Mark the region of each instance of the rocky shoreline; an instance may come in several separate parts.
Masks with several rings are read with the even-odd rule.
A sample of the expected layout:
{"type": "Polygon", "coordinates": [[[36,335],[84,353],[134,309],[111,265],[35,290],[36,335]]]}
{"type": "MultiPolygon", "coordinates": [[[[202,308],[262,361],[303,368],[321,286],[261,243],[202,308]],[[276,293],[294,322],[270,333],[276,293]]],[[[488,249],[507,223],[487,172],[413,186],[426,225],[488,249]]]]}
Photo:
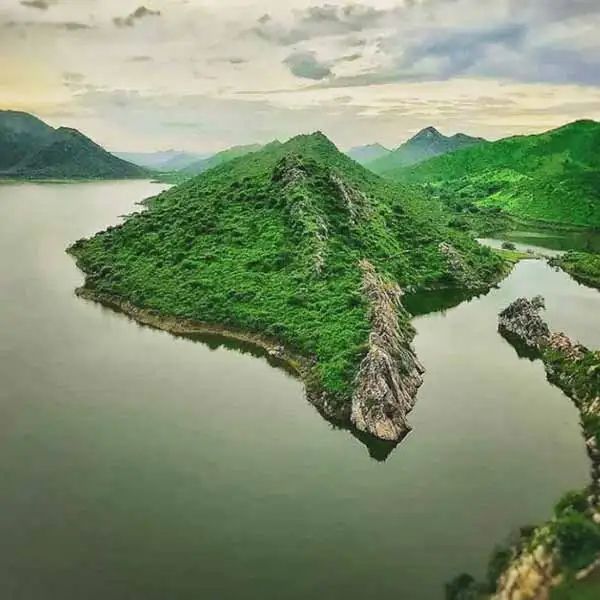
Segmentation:
{"type": "MultiPolygon", "coordinates": [[[[592,351],[570,340],[565,334],[552,332],[539,313],[545,308],[544,298],[538,296],[531,299],[519,298],[499,314],[499,332],[510,341],[519,343],[543,361],[548,380],[570,397],[580,412],[582,431],[591,465],[591,479],[589,487],[578,495],[570,496],[568,501],[563,500],[564,507],[557,507],[555,518],[535,531],[525,547],[519,551],[499,578],[494,600],[544,600],[549,598],[550,590],[564,582],[566,576],[578,582],[600,568],[600,351],[592,351]],[[575,551],[564,542],[567,538],[572,546],[575,535],[583,536],[584,531],[591,549],[586,564],[573,569],[571,556],[566,553],[575,551]]],[[[583,546],[583,539],[576,543],[583,546]]]]}
{"type": "Polygon", "coordinates": [[[364,278],[363,292],[370,300],[373,329],[369,339],[369,349],[358,370],[355,382],[356,388],[351,401],[343,402],[323,390],[315,374],[316,360],[295,353],[278,340],[239,329],[161,314],[154,310],[141,308],[116,296],[97,291],[85,285],[74,290],[78,297],[96,302],[125,315],[143,325],[179,336],[216,335],[249,344],[264,351],[266,355],[298,377],[304,383],[307,400],[328,420],[338,426],[356,430],[385,442],[399,442],[410,430],[405,417],[413,407],[424,369],[418,361],[410,344],[414,334],[408,315],[402,306],[400,287],[382,280],[368,261],[361,261],[364,278]],[[402,315],[403,325],[399,323],[398,314],[402,315]]]}

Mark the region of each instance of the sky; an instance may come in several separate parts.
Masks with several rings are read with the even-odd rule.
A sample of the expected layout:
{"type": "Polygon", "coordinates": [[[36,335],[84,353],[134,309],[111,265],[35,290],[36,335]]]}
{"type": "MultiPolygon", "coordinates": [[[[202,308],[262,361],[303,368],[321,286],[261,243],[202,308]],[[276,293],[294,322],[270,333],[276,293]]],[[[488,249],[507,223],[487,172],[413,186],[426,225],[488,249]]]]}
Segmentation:
{"type": "Polygon", "coordinates": [[[509,135],[540,132],[579,118],[600,118],[600,0],[341,0],[319,3],[314,0],[148,0],[142,5],[139,0],[0,0],[0,108],[29,111],[52,125],[76,127],[112,151],[152,151],[173,148],[199,152],[213,152],[237,144],[284,140],[296,134],[321,130],[343,149],[375,141],[394,148],[423,127],[433,125],[446,134],[460,132],[495,139],[509,135]]]}

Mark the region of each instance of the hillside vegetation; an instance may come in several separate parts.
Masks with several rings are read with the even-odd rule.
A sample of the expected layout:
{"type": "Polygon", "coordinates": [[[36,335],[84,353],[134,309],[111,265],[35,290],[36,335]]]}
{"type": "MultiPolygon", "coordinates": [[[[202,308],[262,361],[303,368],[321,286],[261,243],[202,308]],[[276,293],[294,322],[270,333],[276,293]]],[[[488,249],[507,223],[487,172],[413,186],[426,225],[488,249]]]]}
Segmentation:
{"type": "Polygon", "coordinates": [[[453,152],[457,150],[485,142],[482,138],[473,137],[460,133],[449,137],[442,134],[433,127],[426,127],[393,151],[385,153],[379,158],[368,162],[368,168],[379,174],[386,174],[396,169],[420,163],[433,157],[453,152]]]}
{"type": "Polygon", "coordinates": [[[562,255],[551,260],[551,264],[561,268],[570,274],[576,280],[586,285],[600,289],[600,254],[595,254],[583,252],[570,251],[562,255]]]}
{"type": "Polygon", "coordinates": [[[26,113],[11,111],[0,111],[0,177],[39,179],[109,179],[148,177],[149,172],[114,156],[75,129],[63,128],[53,129],[35,117],[26,113]]]}
{"type": "Polygon", "coordinates": [[[459,209],[467,211],[474,206],[500,209],[520,219],[545,221],[550,223],[600,228],[600,123],[588,120],[575,122],[539,135],[519,136],[479,145],[435,158],[410,168],[396,169],[386,175],[400,182],[423,184],[437,197],[459,209]]]}
{"type": "MultiPolygon", "coordinates": [[[[212,169],[202,175],[160,194],[146,211],[128,218],[123,224],[77,243],[70,249],[87,275],[86,288],[98,297],[115,297],[162,314],[256,332],[277,340],[310,362],[312,386],[326,393],[338,407],[348,403],[359,364],[367,351],[371,325],[368,300],[363,293],[363,275],[359,262],[369,260],[380,278],[406,287],[484,287],[501,275],[505,266],[502,259],[467,236],[447,227],[448,215],[443,209],[395,184],[379,178],[338,151],[326,137],[319,133],[292,139],[284,144],[276,143],[212,169]]],[[[406,316],[400,317],[404,332],[410,332],[406,316]]]]}

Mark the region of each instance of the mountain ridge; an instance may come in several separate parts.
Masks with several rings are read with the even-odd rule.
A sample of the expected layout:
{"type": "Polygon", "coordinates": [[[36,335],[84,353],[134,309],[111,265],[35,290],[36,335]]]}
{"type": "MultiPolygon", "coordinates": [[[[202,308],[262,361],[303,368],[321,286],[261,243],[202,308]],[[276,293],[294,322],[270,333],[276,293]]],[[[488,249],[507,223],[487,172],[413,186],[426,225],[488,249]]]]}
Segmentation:
{"type": "Polygon", "coordinates": [[[387,172],[386,176],[400,182],[430,186],[446,203],[454,203],[456,207],[476,206],[500,209],[518,218],[544,221],[550,223],[600,228],[600,123],[584,118],[539,134],[513,136],[496,141],[461,149],[453,153],[436,157],[416,165],[387,172]]]}
{"type": "Polygon", "coordinates": [[[19,111],[0,111],[0,177],[42,179],[71,179],[142,178],[151,175],[148,171],[114,156],[76,129],[67,127],[53,128],[31,114],[19,111]]]}
{"type": "Polygon", "coordinates": [[[442,135],[434,126],[428,126],[418,132],[398,147],[380,158],[367,164],[370,169],[379,174],[383,174],[400,167],[404,167],[419,163],[432,157],[452,152],[465,147],[487,142],[482,138],[469,136],[462,133],[458,133],[451,136],[442,135]]]}

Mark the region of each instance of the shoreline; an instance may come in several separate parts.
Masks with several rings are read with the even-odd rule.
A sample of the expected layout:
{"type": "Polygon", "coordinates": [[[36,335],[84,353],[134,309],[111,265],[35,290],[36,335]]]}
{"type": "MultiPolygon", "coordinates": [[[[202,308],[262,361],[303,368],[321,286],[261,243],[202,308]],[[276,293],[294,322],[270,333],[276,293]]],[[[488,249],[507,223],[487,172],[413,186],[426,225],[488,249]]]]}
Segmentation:
{"type": "Polygon", "coordinates": [[[214,335],[230,340],[248,344],[265,353],[265,357],[276,363],[273,365],[282,368],[293,375],[303,384],[306,398],[310,404],[316,408],[320,414],[334,425],[345,428],[351,428],[349,420],[350,406],[338,406],[331,397],[319,384],[313,370],[316,363],[311,359],[294,352],[278,340],[262,335],[233,327],[160,314],[154,310],[139,307],[130,302],[113,295],[96,291],[84,285],[75,289],[75,295],[80,298],[98,303],[117,312],[125,315],[139,324],[177,336],[188,337],[203,335],[214,335]]]}

